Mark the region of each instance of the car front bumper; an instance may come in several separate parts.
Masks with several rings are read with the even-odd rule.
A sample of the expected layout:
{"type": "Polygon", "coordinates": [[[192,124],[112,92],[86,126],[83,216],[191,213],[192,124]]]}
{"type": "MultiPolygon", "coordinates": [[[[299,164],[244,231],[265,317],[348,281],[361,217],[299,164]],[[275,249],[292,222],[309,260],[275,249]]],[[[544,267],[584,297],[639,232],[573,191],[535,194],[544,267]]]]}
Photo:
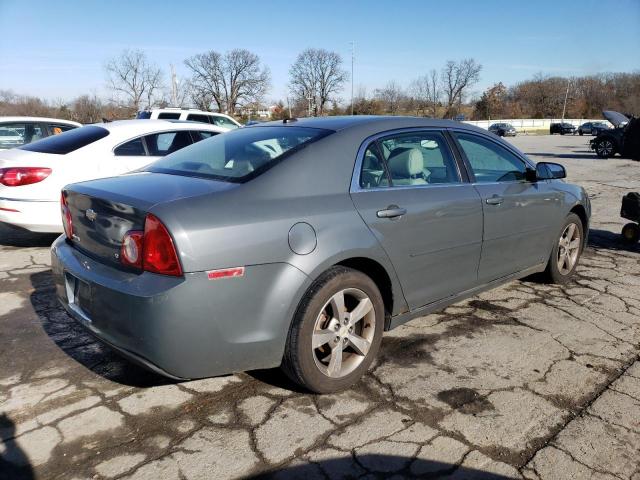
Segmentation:
{"type": "Polygon", "coordinates": [[[98,338],[135,362],[164,375],[180,379],[200,378],[260,368],[271,368],[280,364],[290,323],[300,298],[310,282],[305,274],[289,264],[281,263],[247,266],[243,277],[209,280],[206,272],[187,273],[182,277],[171,277],[145,272],[140,274],[123,271],[98,262],[74,248],[61,235],[52,246],[52,268],[57,296],[68,313],[98,338]]]}
{"type": "Polygon", "coordinates": [[[63,231],[61,220],[60,205],[58,201],[23,200],[17,199],[0,197],[0,222],[8,223],[35,232],[58,233],[63,231]]]}

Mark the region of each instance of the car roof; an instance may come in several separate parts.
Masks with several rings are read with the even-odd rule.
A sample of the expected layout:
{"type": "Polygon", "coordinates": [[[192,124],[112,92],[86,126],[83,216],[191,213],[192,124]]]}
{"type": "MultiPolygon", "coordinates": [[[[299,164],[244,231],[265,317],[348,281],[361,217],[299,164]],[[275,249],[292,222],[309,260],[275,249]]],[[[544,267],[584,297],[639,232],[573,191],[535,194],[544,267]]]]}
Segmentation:
{"type": "Polygon", "coordinates": [[[66,124],[77,126],[81,126],[81,124],[77,122],[69,120],[46,117],[17,116],[0,116],[0,122],[50,122],[66,124]]]}
{"type": "Polygon", "coordinates": [[[225,117],[228,118],[233,118],[228,115],[220,112],[213,112],[200,110],[196,109],[174,108],[170,107],[164,108],[154,108],[150,110],[150,112],[173,113],[181,113],[202,114],[225,117]]]}
{"type": "Polygon", "coordinates": [[[132,120],[121,120],[103,123],[91,124],[108,130],[112,133],[116,133],[124,135],[135,135],[166,130],[203,130],[224,133],[226,129],[210,124],[195,122],[170,120],[154,119],[147,119],[143,120],[137,119],[132,120]]]}
{"type": "Polygon", "coordinates": [[[352,116],[308,117],[283,121],[271,121],[245,127],[246,128],[262,128],[272,126],[282,126],[318,128],[339,131],[362,126],[367,125],[383,131],[389,129],[419,127],[458,128],[466,128],[474,130],[477,128],[470,125],[456,121],[419,117],[397,116],[356,115],[352,116]]]}

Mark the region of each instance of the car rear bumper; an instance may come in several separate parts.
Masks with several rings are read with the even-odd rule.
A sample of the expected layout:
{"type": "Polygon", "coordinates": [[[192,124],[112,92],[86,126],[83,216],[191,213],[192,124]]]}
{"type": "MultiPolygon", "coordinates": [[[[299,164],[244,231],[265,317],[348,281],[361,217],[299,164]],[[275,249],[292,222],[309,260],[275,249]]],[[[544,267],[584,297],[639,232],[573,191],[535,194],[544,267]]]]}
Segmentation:
{"type": "Polygon", "coordinates": [[[61,220],[60,205],[58,201],[23,200],[0,197],[0,222],[8,223],[35,232],[59,233],[63,231],[61,220]]]}
{"type": "Polygon", "coordinates": [[[246,266],[244,277],[209,280],[206,272],[187,273],[182,277],[170,277],[146,272],[139,274],[119,270],[96,261],[69,245],[62,235],[52,244],[52,269],[57,296],[70,315],[97,337],[133,361],[166,376],[182,379],[198,378],[254,369],[274,367],[280,365],[291,319],[299,300],[309,283],[308,277],[298,269],[286,263],[246,266]]]}

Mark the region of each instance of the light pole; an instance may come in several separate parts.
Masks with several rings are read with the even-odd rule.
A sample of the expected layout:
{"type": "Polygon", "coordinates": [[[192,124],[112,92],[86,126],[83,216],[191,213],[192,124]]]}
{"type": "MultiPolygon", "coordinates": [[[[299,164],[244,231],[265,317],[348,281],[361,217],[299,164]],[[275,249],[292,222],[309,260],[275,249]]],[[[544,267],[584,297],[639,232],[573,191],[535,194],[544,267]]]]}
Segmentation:
{"type": "Polygon", "coordinates": [[[564,102],[562,114],[562,122],[564,122],[565,117],[566,107],[568,96],[569,89],[570,83],[570,79],[567,80],[567,85],[564,102]]]}
{"type": "Polygon", "coordinates": [[[351,114],[353,117],[354,113],[354,67],[355,47],[355,43],[356,42],[352,41],[350,42],[351,46],[351,114]]]}

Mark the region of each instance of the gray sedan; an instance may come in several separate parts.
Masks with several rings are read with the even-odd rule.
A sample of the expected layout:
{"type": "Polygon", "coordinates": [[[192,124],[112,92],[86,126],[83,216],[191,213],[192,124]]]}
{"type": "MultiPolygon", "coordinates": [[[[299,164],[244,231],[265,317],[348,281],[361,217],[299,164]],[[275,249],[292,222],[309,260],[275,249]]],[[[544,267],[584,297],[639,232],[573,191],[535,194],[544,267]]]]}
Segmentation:
{"type": "Polygon", "coordinates": [[[513,146],[484,130],[456,122],[414,118],[357,116],[307,119],[265,123],[216,136],[168,156],[133,174],[66,186],[61,198],[65,234],[52,245],[53,272],[58,296],[68,312],[95,335],[133,361],[175,379],[198,378],[239,371],[280,366],[292,379],[313,392],[331,392],[351,386],[368,368],[379,350],[383,331],[503,283],[539,272],[551,282],[564,283],[570,279],[586,241],[591,207],[583,188],[562,182],[565,172],[560,164],[533,163],[513,146]]]}

